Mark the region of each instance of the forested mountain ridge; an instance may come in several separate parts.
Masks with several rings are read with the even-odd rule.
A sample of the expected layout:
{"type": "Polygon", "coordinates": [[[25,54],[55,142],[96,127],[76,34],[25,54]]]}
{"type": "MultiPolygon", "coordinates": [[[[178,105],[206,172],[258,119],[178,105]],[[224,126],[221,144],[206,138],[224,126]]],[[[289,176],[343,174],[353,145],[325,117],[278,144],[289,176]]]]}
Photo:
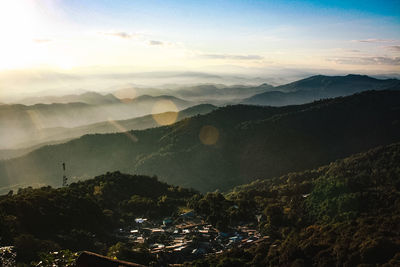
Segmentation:
{"type": "Polygon", "coordinates": [[[199,105],[193,106],[178,112],[173,111],[143,116],[125,120],[112,120],[76,127],[68,128],[64,127],[48,128],[42,129],[38,135],[32,135],[29,141],[26,145],[30,144],[30,146],[22,149],[6,150],[0,150],[0,159],[6,159],[13,158],[24,155],[42,146],[52,144],[63,143],[71,139],[79,137],[86,134],[109,133],[122,132],[132,130],[138,130],[160,126],[159,124],[155,118],[156,118],[167,123],[172,123],[195,115],[208,113],[217,108],[215,106],[207,104],[201,104],[199,105]]]}
{"type": "Polygon", "coordinates": [[[210,206],[209,216],[222,225],[233,224],[239,219],[256,222],[256,215],[262,216],[259,225],[261,233],[269,237],[264,241],[254,245],[235,249],[188,264],[187,266],[365,266],[398,266],[400,262],[400,230],[398,222],[400,214],[400,142],[383,147],[380,147],[333,162],[320,168],[296,173],[291,173],[272,179],[260,180],[236,188],[224,197],[211,192],[193,204],[198,213],[210,206]],[[215,209],[216,205],[211,202],[219,198],[219,207],[236,205],[238,209],[215,209]]]}
{"type": "Polygon", "coordinates": [[[320,99],[351,95],[355,93],[371,90],[400,90],[400,80],[396,79],[377,79],[364,75],[358,75],[350,74],[345,76],[331,76],[317,75],[287,84],[275,87],[273,91],[272,90],[252,96],[242,101],[245,104],[253,104],[279,106],[300,104],[320,99]]]}
{"type": "Polygon", "coordinates": [[[118,170],[129,173],[139,173],[159,176],[161,180],[174,184],[206,191],[211,191],[216,189],[227,190],[236,185],[247,183],[258,178],[270,178],[294,171],[299,171],[324,165],[334,160],[378,146],[400,141],[400,91],[372,91],[339,98],[323,100],[303,105],[278,108],[236,105],[218,109],[208,114],[190,118],[169,126],[118,134],[90,135],[59,145],[44,147],[20,158],[0,162],[1,187],[19,184],[47,184],[59,186],[61,179],[61,162],[66,162],[68,175],[72,179],[83,179],[109,171],[118,170]]]}
{"type": "Polygon", "coordinates": [[[136,117],[131,119],[114,121],[112,122],[108,121],[72,128],[66,128],[48,129],[50,134],[56,135],[52,139],[57,135],[57,139],[64,139],[74,137],[78,137],[87,134],[105,133],[124,132],[122,131],[139,130],[156,127],[160,126],[154,118],[155,117],[165,117],[166,119],[170,117],[172,122],[178,121],[188,117],[204,114],[213,111],[218,107],[212,105],[204,104],[199,105],[193,106],[185,109],[178,112],[170,111],[162,113],[146,115],[141,117],[136,117]],[[54,133],[50,133],[52,129],[54,133]]]}

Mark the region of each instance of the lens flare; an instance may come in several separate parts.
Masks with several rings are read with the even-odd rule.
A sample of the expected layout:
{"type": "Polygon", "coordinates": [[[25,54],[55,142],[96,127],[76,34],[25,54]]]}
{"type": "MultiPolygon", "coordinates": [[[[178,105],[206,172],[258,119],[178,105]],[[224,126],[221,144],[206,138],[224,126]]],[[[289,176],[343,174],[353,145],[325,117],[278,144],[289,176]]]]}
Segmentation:
{"type": "Polygon", "coordinates": [[[172,124],[176,122],[178,114],[178,110],[176,106],[172,101],[168,100],[162,100],[157,102],[156,102],[154,106],[153,105],[152,114],[153,118],[158,124],[163,126],[172,124]]]}
{"type": "Polygon", "coordinates": [[[114,93],[114,95],[124,103],[128,103],[132,102],[133,99],[136,98],[137,94],[136,90],[133,88],[128,88],[124,89],[121,89],[114,93]]]}
{"type": "Polygon", "coordinates": [[[213,126],[209,125],[207,125],[202,127],[199,134],[199,138],[202,143],[206,145],[212,145],[216,144],[219,138],[219,133],[218,129],[213,126]]]}

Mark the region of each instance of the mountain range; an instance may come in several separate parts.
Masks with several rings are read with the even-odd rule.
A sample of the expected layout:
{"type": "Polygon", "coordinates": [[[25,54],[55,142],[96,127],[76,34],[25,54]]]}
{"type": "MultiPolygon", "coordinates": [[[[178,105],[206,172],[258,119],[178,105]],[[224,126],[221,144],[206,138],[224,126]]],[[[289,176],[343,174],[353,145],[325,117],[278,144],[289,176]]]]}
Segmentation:
{"type": "Polygon", "coordinates": [[[272,90],[252,96],[242,101],[242,103],[247,104],[278,106],[301,104],[321,99],[350,95],[359,92],[370,90],[400,90],[400,80],[394,79],[378,79],[363,75],[358,75],[350,74],[345,76],[328,76],[318,75],[276,87],[272,90]]]}
{"type": "Polygon", "coordinates": [[[185,119],[172,125],[138,131],[131,131],[123,133],[87,135],[63,144],[43,147],[19,158],[0,162],[1,187],[8,188],[17,185],[29,185],[48,184],[60,187],[62,174],[61,162],[67,163],[67,174],[71,181],[88,178],[109,171],[118,170],[129,173],[156,175],[166,182],[205,191],[211,191],[216,189],[227,190],[234,186],[260,178],[269,178],[291,172],[319,166],[340,158],[378,146],[400,141],[400,91],[369,91],[351,96],[323,100],[303,105],[280,107],[264,107],[237,105],[224,107],[207,114],[185,119]]]}
{"type": "Polygon", "coordinates": [[[18,103],[25,105],[32,105],[40,103],[40,104],[67,103],[72,103],[79,102],[94,105],[108,104],[112,104],[119,103],[119,99],[112,94],[103,95],[95,92],[87,92],[80,94],[75,94],[60,96],[40,96],[21,99],[18,103]]]}
{"type": "Polygon", "coordinates": [[[126,88],[104,95],[93,92],[89,92],[79,95],[53,96],[38,97],[22,100],[26,104],[42,102],[34,105],[8,104],[0,105],[0,149],[20,149],[39,144],[37,142],[29,143],[33,140],[40,140],[39,143],[53,141],[46,140],[47,134],[57,128],[67,128],[78,127],[106,121],[125,120],[154,113],[160,113],[168,111],[177,111],[201,103],[209,103],[221,106],[237,103],[277,106],[296,104],[301,104],[321,99],[347,95],[367,90],[399,90],[400,81],[395,79],[377,79],[366,76],[353,74],[345,76],[328,76],[318,75],[284,85],[274,87],[268,84],[262,84],[258,86],[226,86],[218,84],[205,84],[190,86],[171,86],[171,88],[126,88]]]}
{"type": "Polygon", "coordinates": [[[231,86],[205,85],[200,85],[182,88],[176,91],[176,93],[172,92],[170,93],[184,99],[188,99],[194,101],[214,101],[218,100],[223,101],[229,101],[240,100],[244,98],[250,97],[256,94],[263,93],[274,89],[275,88],[271,85],[265,83],[258,86],[245,86],[241,85],[231,86]]]}

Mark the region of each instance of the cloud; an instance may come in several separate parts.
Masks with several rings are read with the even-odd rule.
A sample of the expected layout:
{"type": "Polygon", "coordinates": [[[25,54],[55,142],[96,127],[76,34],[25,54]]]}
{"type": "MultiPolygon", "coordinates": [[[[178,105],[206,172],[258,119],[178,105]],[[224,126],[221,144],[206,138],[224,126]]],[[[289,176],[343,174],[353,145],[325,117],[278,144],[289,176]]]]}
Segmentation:
{"type": "Polygon", "coordinates": [[[370,39],[364,39],[358,40],[354,40],[351,42],[367,43],[382,43],[395,42],[395,40],[385,39],[380,39],[372,38],[370,39]]]}
{"type": "Polygon", "coordinates": [[[99,33],[104,35],[117,37],[125,39],[130,39],[138,37],[138,34],[133,34],[125,32],[121,32],[123,31],[119,32],[101,32],[99,33]]]}
{"type": "Polygon", "coordinates": [[[236,55],[218,54],[205,54],[201,56],[201,57],[209,59],[221,59],[240,60],[259,60],[263,59],[263,57],[258,55],[236,55]]]}
{"type": "Polygon", "coordinates": [[[33,42],[38,43],[47,43],[53,41],[50,39],[33,39],[33,42]]]}
{"type": "Polygon", "coordinates": [[[400,65],[400,57],[340,57],[338,58],[331,58],[326,60],[330,61],[335,62],[339,64],[361,65],[400,65]]]}
{"type": "Polygon", "coordinates": [[[164,43],[160,41],[155,40],[151,40],[147,43],[150,45],[155,46],[161,45],[160,46],[164,45],[164,43]]]}
{"type": "Polygon", "coordinates": [[[117,31],[113,32],[99,32],[99,34],[115,37],[124,39],[128,39],[128,40],[132,39],[136,39],[136,40],[144,43],[145,44],[152,46],[156,46],[173,45],[170,43],[166,43],[162,41],[156,40],[149,40],[149,37],[151,37],[146,35],[135,33],[130,33],[122,31],[117,31]]]}
{"type": "Polygon", "coordinates": [[[391,51],[400,52],[400,45],[395,45],[393,46],[387,46],[384,48],[391,50],[391,51]]]}

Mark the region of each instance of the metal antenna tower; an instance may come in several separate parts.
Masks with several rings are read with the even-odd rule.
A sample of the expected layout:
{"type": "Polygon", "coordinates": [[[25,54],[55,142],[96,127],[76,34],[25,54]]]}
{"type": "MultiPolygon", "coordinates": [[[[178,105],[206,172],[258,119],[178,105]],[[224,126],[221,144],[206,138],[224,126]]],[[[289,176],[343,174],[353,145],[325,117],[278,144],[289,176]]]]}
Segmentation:
{"type": "Polygon", "coordinates": [[[62,163],[63,171],[63,178],[62,185],[63,187],[67,186],[67,182],[66,171],[66,166],[64,162],[62,163]]]}

